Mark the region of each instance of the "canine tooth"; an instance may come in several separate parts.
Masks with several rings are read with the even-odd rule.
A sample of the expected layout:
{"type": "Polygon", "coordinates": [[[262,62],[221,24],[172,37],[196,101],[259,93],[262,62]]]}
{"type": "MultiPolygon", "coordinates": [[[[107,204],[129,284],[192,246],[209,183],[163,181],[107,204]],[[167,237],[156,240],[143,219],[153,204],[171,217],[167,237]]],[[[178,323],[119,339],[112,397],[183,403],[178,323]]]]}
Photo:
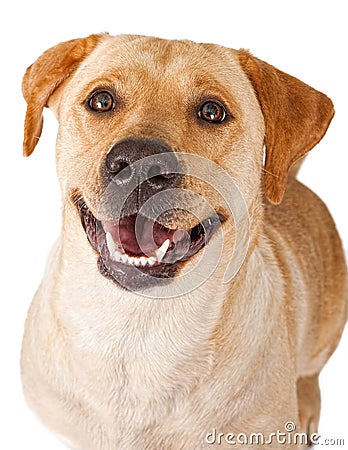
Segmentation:
{"type": "Polygon", "coordinates": [[[128,262],[127,260],[128,264],[132,264],[133,266],[134,262],[134,257],[129,257],[128,255],[128,262]]]}
{"type": "Polygon", "coordinates": [[[156,253],[156,255],[158,262],[161,262],[168,249],[170,244],[170,240],[168,239],[165,241],[164,241],[160,248],[157,249],[155,253],[156,253]]]}
{"type": "Polygon", "coordinates": [[[140,262],[142,266],[145,266],[147,263],[147,259],[149,259],[143,256],[140,257],[140,262]]]}
{"type": "Polygon", "coordinates": [[[111,232],[107,232],[106,235],[106,241],[107,245],[110,255],[113,255],[116,249],[116,247],[113,239],[110,233],[111,232]]]}
{"type": "Polygon", "coordinates": [[[121,260],[123,263],[127,263],[128,261],[128,256],[126,254],[122,254],[124,255],[121,255],[121,260]]]}

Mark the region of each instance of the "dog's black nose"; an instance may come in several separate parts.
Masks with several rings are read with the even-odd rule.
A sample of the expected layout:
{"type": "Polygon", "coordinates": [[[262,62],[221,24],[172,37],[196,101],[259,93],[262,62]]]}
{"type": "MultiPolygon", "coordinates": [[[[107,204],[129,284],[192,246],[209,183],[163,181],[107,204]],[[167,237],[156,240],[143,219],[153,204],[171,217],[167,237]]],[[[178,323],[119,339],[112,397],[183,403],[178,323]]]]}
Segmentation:
{"type": "Polygon", "coordinates": [[[179,162],[172,149],[162,142],[157,140],[137,138],[129,138],[118,143],[113,146],[107,155],[105,162],[105,166],[108,180],[116,183],[125,187],[128,184],[141,184],[143,190],[150,191],[159,191],[166,188],[176,186],[179,175],[179,162]]]}

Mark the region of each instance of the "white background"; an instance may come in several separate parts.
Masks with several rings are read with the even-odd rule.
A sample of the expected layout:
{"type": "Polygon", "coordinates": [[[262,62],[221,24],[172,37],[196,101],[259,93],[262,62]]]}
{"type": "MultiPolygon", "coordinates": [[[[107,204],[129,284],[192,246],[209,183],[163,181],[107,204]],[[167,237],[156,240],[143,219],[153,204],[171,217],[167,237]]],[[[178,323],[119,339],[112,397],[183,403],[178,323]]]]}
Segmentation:
{"type": "MultiPolygon", "coordinates": [[[[49,110],[45,114],[45,125],[43,135],[33,156],[27,160],[21,156],[25,103],[21,96],[21,78],[25,70],[43,51],[61,41],[98,32],[146,34],[169,38],[187,38],[192,40],[217,43],[236,48],[248,48],[257,56],[328,94],[335,102],[336,116],[325,138],[307,160],[300,177],[327,202],[335,218],[346,248],[348,244],[347,190],[348,184],[347,161],[348,102],[347,93],[347,13],[345,2],[337,0],[327,1],[296,0],[286,1],[249,0],[231,1],[180,0],[172,1],[64,1],[13,1],[1,2],[1,85],[0,89],[1,163],[1,298],[0,307],[1,357],[0,448],[8,450],[16,449],[55,450],[66,448],[43,428],[26,406],[22,396],[19,374],[19,356],[24,319],[33,294],[41,279],[48,251],[59,232],[60,218],[60,196],[54,166],[55,120],[49,110]]],[[[346,333],[339,348],[323,371],[321,379],[323,402],[321,425],[321,434],[326,438],[344,438],[348,447],[347,404],[347,353],[348,337],[346,333]]]]}

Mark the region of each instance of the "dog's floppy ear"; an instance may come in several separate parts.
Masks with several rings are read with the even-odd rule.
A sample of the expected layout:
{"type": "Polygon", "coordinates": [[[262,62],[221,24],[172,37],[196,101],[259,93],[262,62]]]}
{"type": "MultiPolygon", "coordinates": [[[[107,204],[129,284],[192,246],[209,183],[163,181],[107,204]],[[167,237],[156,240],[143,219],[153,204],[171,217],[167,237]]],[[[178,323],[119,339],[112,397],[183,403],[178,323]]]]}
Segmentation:
{"type": "Polygon", "coordinates": [[[264,182],[265,195],[272,204],[279,204],[282,200],[286,187],[288,171],[293,164],[313,148],[321,139],[324,135],[334,114],[333,104],[327,96],[319,92],[297,79],[254,57],[247,50],[239,50],[239,60],[242,68],[247,75],[253,86],[264,117],[266,130],[265,138],[266,154],[264,182]]]}
{"type": "Polygon", "coordinates": [[[100,41],[103,35],[90,35],[89,37],[67,41],[59,44],[51,48],[45,52],[27,69],[23,79],[22,86],[23,95],[27,103],[27,109],[25,121],[23,151],[25,156],[29,156],[33,151],[40,137],[43,124],[42,111],[47,105],[49,98],[53,93],[77,68],[81,62],[97,45],[100,41]]]}

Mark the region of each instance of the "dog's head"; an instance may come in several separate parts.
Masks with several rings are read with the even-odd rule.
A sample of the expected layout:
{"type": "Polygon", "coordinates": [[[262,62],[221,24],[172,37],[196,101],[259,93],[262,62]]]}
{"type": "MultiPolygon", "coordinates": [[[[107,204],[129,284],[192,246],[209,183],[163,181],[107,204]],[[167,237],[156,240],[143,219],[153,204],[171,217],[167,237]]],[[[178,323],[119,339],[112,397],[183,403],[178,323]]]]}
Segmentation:
{"type": "Polygon", "coordinates": [[[125,287],[139,289],[175,276],[199,256],[201,248],[211,246],[220,227],[227,229],[229,249],[224,246],[224,254],[231,252],[236,243],[237,220],[231,212],[231,205],[236,199],[225,198],[240,196],[252,228],[256,230],[261,217],[263,192],[270,203],[279,204],[284,194],[289,168],[323,137],[333,115],[333,106],[328,98],[300,81],[259,60],[244,50],[237,51],[218,46],[184,41],[168,41],[149,37],[129,36],[112,37],[103,33],[62,43],[45,52],[26,72],[23,82],[23,92],[28,105],[25,126],[24,153],[28,156],[33,152],[42,131],[42,109],[48,105],[55,113],[60,123],[57,144],[57,166],[64,199],[75,216],[80,218],[90,244],[97,255],[100,272],[125,287]],[[264,144],[267,149],[263,168],[264,144]],[[226,187],[234,184],[235,190],[226,187]]]}

